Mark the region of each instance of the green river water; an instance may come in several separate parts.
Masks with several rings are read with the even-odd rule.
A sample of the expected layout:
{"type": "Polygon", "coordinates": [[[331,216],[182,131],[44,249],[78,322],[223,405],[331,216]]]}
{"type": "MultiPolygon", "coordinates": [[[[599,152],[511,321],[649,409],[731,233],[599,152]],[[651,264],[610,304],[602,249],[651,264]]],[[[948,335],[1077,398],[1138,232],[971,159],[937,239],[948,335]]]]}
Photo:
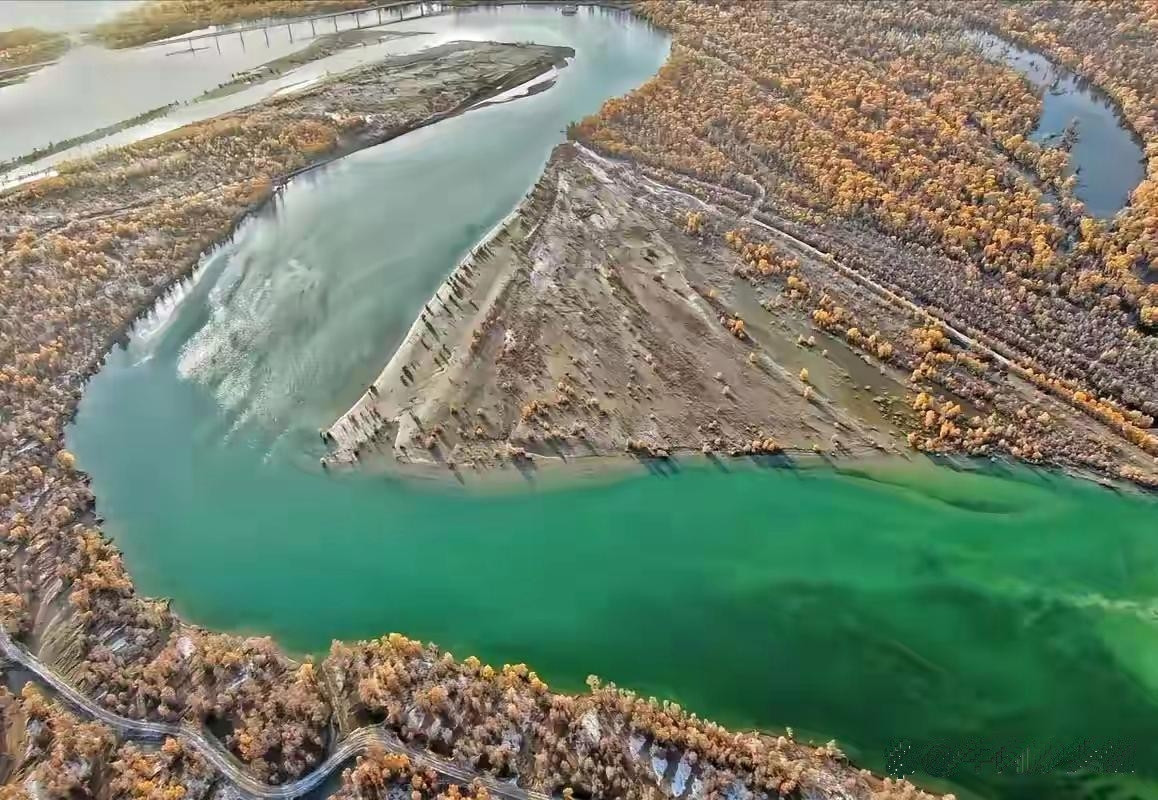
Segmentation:
{"type": "Polygon", "coordinates": [[[86,392],[68,442],[91,477],[100,512],[143,593],[170,597],[186,618],[214,629],[273,635],[292,652],[322,652],[333,638],[351,639],[398,631],[497,663],[526,661],[558,689],[579,690],[588,673],[681,703],[728,725],[794,729],[819,739],[836,738],[857,762],[875,769],[949,774],[928,784],[978,798],[1158,797],[1158,746],[1148,737],[1158,718],[1158,511],[1152,501],[1029,470],[958,471],[926,462],[837,471],[684,464],[665,474],[640,473],[487,491],[366,474],[327,475],[318,469],[318,430],[344,410],[383,364],[422,304],[456,260],[512,208],[532,184],[567,123],[646,80],[668,56],[667,38],[625,15],[585,9],[570,19],[551,9],[504,8],[460,13],[413,23],[431,45],[464,37],[567,44],[578,52],[550,91],[456,117],[301,177],[136,328],[128,347],[115,350],[86,392]],[[1084,745],[1083,761],[1099,748],[1103,763],[1052,768],[1059,748],[1084,745]],[[937,754],[969,746],[972,762],[940,769],[937,754]],[[1031,757],[1019,771],[1012,754],[1027,747],[1031,757]]]}

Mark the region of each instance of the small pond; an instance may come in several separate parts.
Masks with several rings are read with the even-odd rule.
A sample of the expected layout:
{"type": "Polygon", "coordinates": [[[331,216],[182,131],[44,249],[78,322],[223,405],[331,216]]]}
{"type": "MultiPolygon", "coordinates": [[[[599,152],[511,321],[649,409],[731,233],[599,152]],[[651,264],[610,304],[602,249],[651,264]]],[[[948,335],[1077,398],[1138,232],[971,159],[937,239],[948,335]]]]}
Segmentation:
{"type": "Polygon", "coordinates": [[[1111,218],[1128,203],[1131,193],[1145,175],[1144,153],[1141,141],[1127,126],[1112,101],[1105,93],[1082,78],[1055,64],[1043,55],[1020,47],[990,33],[979,33],[973,38],[986,56],[1003,62],[1028,79],[1042,94],[1043,104],[1042,114],[1030,138],[1038,143],[1059,146],[1067,128],[1074,124],[1076,137],[1071,148],[1070,170],[1077,173],[1078,183],[1074,193],[1085,205],[1089,214],[1101,218],[1111,218]]]}

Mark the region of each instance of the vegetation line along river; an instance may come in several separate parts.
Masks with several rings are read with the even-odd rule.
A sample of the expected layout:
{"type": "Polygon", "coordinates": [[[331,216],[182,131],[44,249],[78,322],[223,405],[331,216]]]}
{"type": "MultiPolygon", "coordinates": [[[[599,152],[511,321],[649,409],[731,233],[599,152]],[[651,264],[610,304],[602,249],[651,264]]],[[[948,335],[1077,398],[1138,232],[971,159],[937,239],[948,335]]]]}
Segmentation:
{"type": "Polygon", "coordinates": [[[548,8],[500,7],[402,24],[433,33],[432,44],[461,38],[571,45],[577,54],[549,91],[446,120],[293,180],[274,205],[208,259],[180,298],[144,319],[87,389],[69,439],[141,592],[170,597],[184,617],[214,629],[271,634],[294,652],[322,652],[333,638],[352,639],[397,630],[494,663],[526,661],[558,689],[578,689],[589,672],[664,697],[732,726],[780,727],[839,741],[860,764],[884,770],[899,741],[922,746],[979,739],[1028,748],[1056,740],[1130,741],[1136,744],[1137,776],[999,775],[983,768],[953,773],[944,784],[966,797],[1087,797],[1104,790],[1158,791],[1158,747],[1148,735],[1158,708],[1158,555],[1152,502],[1026,469],[958,472],[928,462],[796,471],[678,466],[667,477],[634,476],[485,494],[371,474],[327,476],[318,469],[318,431],[345,410],[382,366],[444,274],[528,191],[567,124],[648,79],[669,55],[667,37],[626,14],[587,8],[570,18],[548,8]]]}
{"type": "Polygon", "coordinates": [[[421,749],[406,744],[384,726],[369,726],[354,731],[314,770],[297,780],[273,787],[254,778],[221,743],[217,738],[185,725],[143,721],[117,715],[94,703],[38,659],[13,642],[7,632],[0,630],[0,661],[7,660],[19,666],[85,716],[111,728],[128,741],[157,742],[173,736],[187,743],[233,786],[251,797],[269,800],[287,800],[309,794],[354,757],[375,746],[383,747],[394,753],[403,753],[416,764],[430,767],[440,774],[465,784],[479,780],[487,786],[492,795],[509,800],[546,800],[546,794],[526,790],[458,766],[421,749]]]}

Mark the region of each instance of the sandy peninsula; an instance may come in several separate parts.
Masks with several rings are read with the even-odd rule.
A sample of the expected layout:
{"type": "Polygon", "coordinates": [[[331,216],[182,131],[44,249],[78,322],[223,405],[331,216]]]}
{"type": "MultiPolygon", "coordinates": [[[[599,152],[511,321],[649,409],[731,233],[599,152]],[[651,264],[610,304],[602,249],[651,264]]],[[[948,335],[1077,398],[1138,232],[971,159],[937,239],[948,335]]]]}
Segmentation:
{"type": "Polygon", "coordinates": [[[651,459],[696,451],[713,457],[811,454],[844,459],[918,450],[998,456],[1052,464],[1085,474],[1113,474],[1111,467],[1125,462],[1140,475],[1153,474],[1153,459],[1009,369],[1009,363],[798,238],[751,216],[752,200],[744,194],[607,158],[574,142],[556,149],[541,180],[521,204],[463,259],[421,309],[409,331],[371,387],[322,436],[332,447],[327,466],[370,461],[451,469],[573,461],[621,465],[624,457],[651,459]],[[929,364],[948,365],[971,377],[948,390],[926,392],[917,381],[929,364]]]}

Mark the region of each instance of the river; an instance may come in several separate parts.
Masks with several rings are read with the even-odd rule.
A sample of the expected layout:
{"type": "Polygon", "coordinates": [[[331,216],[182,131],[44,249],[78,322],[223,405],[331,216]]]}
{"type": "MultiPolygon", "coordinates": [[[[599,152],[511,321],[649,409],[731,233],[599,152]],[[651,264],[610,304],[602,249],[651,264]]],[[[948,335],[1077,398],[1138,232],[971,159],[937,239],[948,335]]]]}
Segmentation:
{"type": "Polygon", "coordinates": [[[1030,138],[1041,144],[1057,146],[1069,125],[1076,124],[1067,175],[1077,173],[1078,181],[1074,191],[1092,217],[1111,218],[1127,204],[1133,190],[1145,176],[1145,155],[1141,140],[1126,127],[1121,116],[1107,95],[1081,78],[1055,64],[1043,55],[1020,47],[992,34],[979,32],[973,39],[988,58],[1001,61],[1026,78],[1042,96],[1042,113],[1030,138]]]}
{"type": "MultiPolygon", "coordinates": [[[[74,46],[58,61],[35,72],[19,83],[0,87],[0,162],[21,157],[39,148],[120,123],[171,103],[185,104],[163,118],[133,129],[135,134],[109,137],[87,147],[70,149],[69,158],[155,134],[256,102],[289,83],[279,79],[264,82],[223,100],[207,101],[199,99],[238,74],[307,48],[317,35],[359,28],[374,29],[379,23],[441,11],[441,2],[418,2],[403,7],[331,18],[315,23],[296,21],[192,43],[159,43],[148,46],[113,50],[85,42],[80,33],[73,31],[74,46]]],[[[118,6],[105,0],[74,3],[78,12],[58,6],[20,0],[0,3],[0,20],[37,22],[48,16],[57,20],[74,15],[77,26],[107,18],[118,6]]],[[[344,52],[294,71],[299,81],[409,49],[404,43],[389,43],[344,52]]],[[[56,158],[29,166],[42,167],[60,160],[56,158]]],[[[386,25],[384,32],[396,30],[396,25],[386,25]]]]}
{"type": "Polygon", "coordinates": [[[940,785],[966,797],[1093,797],[1104,790],[1156,792],[1158,747],[1148,735],[1158,710],[1158,553],[1153,502],[1028,469],[961,472],[927,462],[885,463],[853,472],[681,465],[664,476],[642,473],[486,491],[371,474],[328,475],[318,470],[319,430],[345,409],[379,370],[423,303],[460,256],[513,207],[532,184],[568,123],[646,80],[668,56],[668,38],[625,14],[585,8],[566,18],[553,9],[508,7],[467,11],[405,24],[432,33],[430,44],[465,38],[569,44],[577,54],[546,93],[469,112],[302,176],[142,323],[88,386],[67,442],[92,480],[105,530],[118,543],[141,592],[171,597],[182,616],[214,629],[271,635],[294,652],[323,652],[333,638],[354,639],[398,631],[497,663],[527,661],[558,689],[580,690],[588,673],[659,696],[732,726],[789,727],[822,740],[835,737],[861,765],[910,771],[930,761],[938,746],[1036,747],[1127,742],[1137,748],[1128,763],[1145,776],[1009,775],[983,764],[957,765],[940,785]]]}

